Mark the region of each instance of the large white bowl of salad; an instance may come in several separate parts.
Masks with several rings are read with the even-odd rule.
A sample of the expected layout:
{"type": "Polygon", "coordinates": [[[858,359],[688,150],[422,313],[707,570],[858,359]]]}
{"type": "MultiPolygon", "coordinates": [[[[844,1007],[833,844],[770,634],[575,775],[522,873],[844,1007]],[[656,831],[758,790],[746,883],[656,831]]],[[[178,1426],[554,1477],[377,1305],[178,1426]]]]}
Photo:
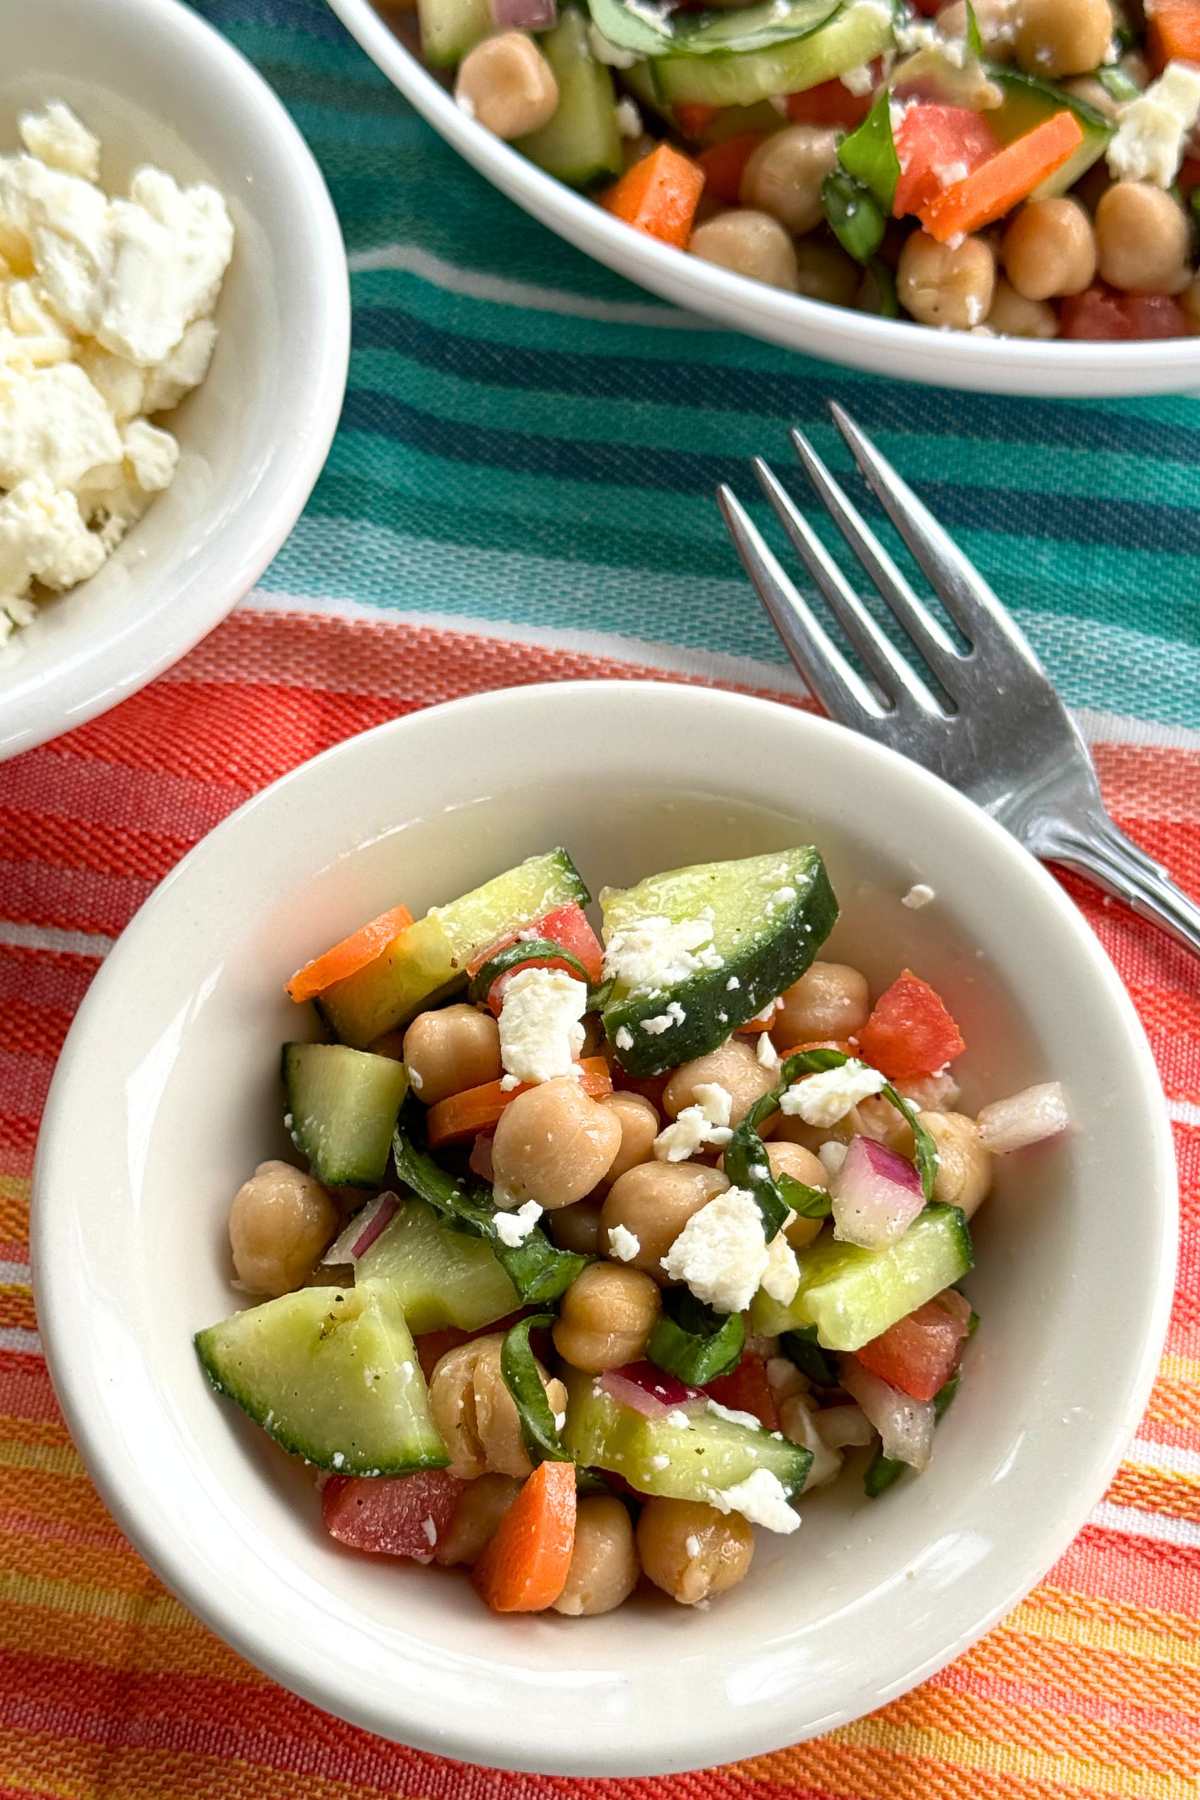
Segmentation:
{"type": "Polygon", "coordinates": [[[309,763],[241,810],[184,861],[129,928],[84,1003],[56,1073],[39,1148],[33,1223],[39,1317],[71,1430],[117,1520],[167,1582],[237,1648],[301,1694],[384,1735],[478,1762],[592,1776],[718,1764],[774,1748],[868,1712],[958,1654],[1044,1573],[1099,1500],[1146,1401],[1173,1287],[1175,1192],[1170,1138],[1151,1057],[1125,993],[1086,927],[1054,882],[982,813],[909,763],[800,711],[682,687],[586,683],[489,695],[384,726],[309,763]]]}
{"type": "Polygon", "coordinates": [[[1200,3],[1190,0],[804,0],[410,0],[415,7],[329,0],[367,52],[442,134],[501,189],[576,245],[665,297],[812,355],[933,383],[1004,392],[1092,395],[1185,389],[1200,382],[1200,3]]]}

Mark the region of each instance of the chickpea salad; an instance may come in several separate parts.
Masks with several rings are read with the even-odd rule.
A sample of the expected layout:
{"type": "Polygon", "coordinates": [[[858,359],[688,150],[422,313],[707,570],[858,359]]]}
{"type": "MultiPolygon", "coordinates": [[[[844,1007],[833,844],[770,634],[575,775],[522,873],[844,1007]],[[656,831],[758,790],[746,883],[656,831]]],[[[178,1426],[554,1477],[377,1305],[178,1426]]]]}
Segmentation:
{"type": "Polygon", "coordinates": [[[1030,338],[1111,340],[1182,337],[1200,332],[1200,0],[850,0],[451,0],[400,0],[417,8],[422,56],[431,66],[452,72],[459,106],[553,175],[592,194],[613,214],[654,238],[737,273],[826,302],[942,328],[1030,338]]]}
{"type": "Polygon", "coordinates": [[[326,1039],[283,1046],[284,1123],[307,1167],[265,1161],[235,1194],[228,1222],[235,1285],[258,1302],[195,1336],[209,1382],[316,1472],[323,1529],[353,1551],[470,1568],[476,1591],[495,1612],[607,1613],[645,1581],[683,1605],[702,1605],[747,1575],[758,1529],[789,1535],[802,1523],[796,1504],[852,1467],[872,1498],[930,1461],[936,1424],[954,1396],[977,1317],[959,1285],[974,1265],[969,1220],[988,1193],[995,1158],[1060,1135],[1070,1123],[1062,1088],[1051,1082],[963,1114],[953,1068],[966,1044],[935,989],[907,967],[874,996],[860,970],[817,956],[839,913],[820,853],[805,847],[666,872],[600,895],[601,935],[588,922],[589,893],[565,849],[537,855],[418,920],[398,905],[298,970],[286,987],[295,1004],[315,1007],[326,1039]]]}

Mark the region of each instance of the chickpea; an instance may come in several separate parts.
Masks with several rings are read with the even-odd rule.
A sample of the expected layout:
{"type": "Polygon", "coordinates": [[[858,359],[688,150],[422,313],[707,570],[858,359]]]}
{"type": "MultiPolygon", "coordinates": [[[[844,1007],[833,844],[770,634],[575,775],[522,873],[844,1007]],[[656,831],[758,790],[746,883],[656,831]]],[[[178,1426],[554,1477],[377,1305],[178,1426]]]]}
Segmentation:
{"type": "Polygon", "coordinates": [[[1189,283],[1190,226],[1184,210],[1167,191],[1146,183],[1120,180],[1103,194],[1096,211],[1095,226],[1100,276],[1112,286],[1128,293],[1173,294],[1182,291],[1189,283]]]}
{"type": "MultiPolygon", "coordinates": [[[[449,1472],[469,1481],[489,1471],[516,1477],[528,1476],[532,1467],[524,1446],[516,1407],[499,1370],[503,1335],[496,1332],[448,1350],[435,1365],[429,1384],[429,1403],[434,1423],[450,1454],[449,1472]]],[[[554,1413],[564,1411],[567,1392],[559,1380],[549,1378],[539,1362],[538,1372],[554,1413]]]]}
{"type": "Polygon", "coordinates": [[[717,1084],[731,1095],[731,1125],[736,1127],[755,1103],[776,1085],[775,1072],[767,1069],[758,1061],[755,1049],[743,1039],[732,1038],[715,1050],[681,1065],[673,1071],[664,1089],[663,1104],[669,1116],[674,1119],[687,1107],[696,1103],[696,1088],[708,1084],[717,1084]]]}
{"type": "Polygon", "coordinates": [[[827,1038],[846,1039],[856,1034],[866,1022],[871,1010],[870,994],[866,978],[858,971],[846,965],[817,961],[781,995],[783,1004],[773,1020],[771,1035],[777,1047],[781,1050],[827,1038]]]}
{"type": "Polygon", "coordinates": [[[559,1248],[590,1256],[602,1254],[600,1239],[601,1202],[597,1200],[584,1200],[551,1212],[546,1222],[552,1240],[559,1248]]]}
{"type": "Polygon", "coordinates": [[[915,320],[926,325],[967,330],[984,322],[990,310],[995,283],[995,264],[992,249],[981,237],[969,236],[955,246],[941,244],[920,229],[909,236],[902,251],[897,276],[897,291],[900,302],[915,320]]]}
{"type": "Polygon", "coordinates": [[[1030,201],[1019,210],[1004,234],[1001,254],[1008,279],[1015,291],[1028,300],[1039,301],[1080,293],[1092,283],[1096,268],[1096,243],[1089,217],[1083,207],[1069,197],[1030,201]]]}
{"type": "Polygon", "coordinates": [[[564,1361],[586,1373],[597,1374],[642,1359],[652,1330],[662,1308],[658,1286],[647,1273],[630,1266],[597,1261],[583,1270],[563,1295],[559,1317],[552,1330],[555,1348],[564,1361]]]}
{"type": "Polygon", "coordinates": [[[468,1089],[499,1078],[502,1071],[497,1022],[492,1016],[466,1004],[458,1004],[419,1014],[409,1025],[403,1037],[403,1055],[415,1095],[428,1106],[468,1089]]]}
{"type": "Polygon", "coordinates": [[[599,1185],[604,1192],[622,1175],[630,1169],[652,1159],[654,1140],[660,1129],[659,1116],[653,1104],[643,1096],[629,1091],[616,1091],[601,1103],[618,1117],[621,1127],[620,1148],[599,1185]]]}
{"type": "Polygon", "coordinates": [[[1038,339],[1052,339],[1058,335],[1059,323],[1057,311],[1049,302],[1029,300],[1022,296],[1003,278],[997,281],[987,323],[990,329],[1002,335],[1038,339]]]}
{"type": "Polygon", "coordinates": [[[301,1287],[338,1231],[339,1215],[332,1199],[312,1176],[286,1163],[272,1160],[261,1163],[234,1196],[230,1211],[228,1228],[235,1273],[239,1283],[249,1293],[277,1297],[301,1287]]]}
{"type": "Polygon", "coordinates": [[[575,1537],[566,1584],[552,1609],[568,1616],[594,1616],[615,1610],[631,1595],[640,1574],[629,1510],[617,1499],[606,1495],[585,1498],[577,1505],[575,1537]]]}
{"type": "Polygon", "coordinates": [[[589,1098],[575,1077],[565,1076],[541,1083],[514,1098],[502,1113],[493,1140],[493,1162],[497,1191],[514,1205],[532,1199],[547,1210],[568,1206],[591,1192],[606,1173],[621,1146],[622,1132],[620,1117],[608,1107],[589,1098]]]}
{"type": "Polygon", "coordinates": [[[791,291],[796,289],[797,273],[795,250],[787,231],[773,218],[763,212],[745,209],[722,212],[698,226],[692,233],[688,248],[692,254],[741,275],[791,291]]]}
{"type": "Polygon", "coordinates": [[[814,230],[824,219],[821,191],[824,180],[836,164],[837,132],[830,128],[794,124],[773,133],[756,148],[745,165],[740,187],[741,204],[770,215],[796,237],[814,230]]]}
{"type": "MultiPolygon", "coordinates": [[[[827,1188],[829,1177],[818,1156],[804,1147],[786,1141],[770,1144],[766,1147],[768,1163],[774,1177],[786,1174],[810,1187],[827,1188]]],[[[797,1214],[785,1226],[785,1236],[792,1249],[799,1250],[811,1243],[820,1234],[824,1221],[820,1219],[803,1217],[797,1214]]]]}
{"type": "Polygon", "coordinates": [[[718,1170],[703,1164],[684,1162],[670,1164],[656,1161],[633,1168],[614,1184],[603,1204],[601,1215],[601,1246],[607,1244],[607,1233],[620,1224],[639,1240],[639,1250],[626,1267],[642,1270],[660,1282],[664,1279],[661,1261],[692,1215],[730,1185],[727,1177],[718,1170]]]}
{"type": "Polygon", "coordinates": [[[444,1566],[475,1564],[520,1490],[521,1482],[518,1478],[497,1474],[485,1474],[471,1481],[464,1490],[448,1529],[443,1533],[434,1552],[434,1562],[444,1566]]]}
{"type": "Polygon", "coordinates": [[[1014,43],[1018,63],[1027,73],[1050,79],[1090,73],[1104,62],[1114,35],[1114,17],[1108,0],[1018,0],[1014,43]]]}
{"type": "Polygon", "coordinates": [[[650,1498],[643,1507],[636,1529],[637,1547],[643,1571],[650,1580],[679,1603],[691,1606],[733,1587],[746,1576],[753,1556],[754,1540],[752,1526],[737,1513],[723,1514],[703,1503],[663,1498],[650,1498]]]}
{"type": "Polygon", "coordinates": [[[1200,336],[1200,276],[1196,276],[1180,296],[1180,303],[1187,318],[1191,333],[1200,336]]]}
{"type": "Polygon", "coordinates": [[[923,1111],[918,1114],[919,1121],[934,1138],[939,1160],[934,1186],[934,1200],[960,1207],[969,1219],[989,1192],[992,1178],[992,1157],[980,1141],[976,1122],[962,1113],[923,1111]]]}
{"type": "Polygon", "coordinates": [[[483,40],[468,51],[459,68],[455,91],[457,103],[502,140],[516,139],[541,128],[553,117],[559,102],[558,84],[552,69],[531,37],[519,31],[507,31],[483,40]]]}
{"type": "Polygon", "coordinates": [[[811,298],[846,307],[854,304],[862,276],[861,267],[834,245],[810,238],[795,245],[798,274],[797,291],[811,298]]]}

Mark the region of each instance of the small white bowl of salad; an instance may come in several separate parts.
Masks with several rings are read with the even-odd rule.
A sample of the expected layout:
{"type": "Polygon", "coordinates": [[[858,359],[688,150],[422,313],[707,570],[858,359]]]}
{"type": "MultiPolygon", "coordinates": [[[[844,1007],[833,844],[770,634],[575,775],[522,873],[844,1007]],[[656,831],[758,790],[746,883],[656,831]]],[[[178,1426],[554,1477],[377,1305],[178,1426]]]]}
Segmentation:
{"type": "Polygon", "coordinates": [[[668,298],[813,355],[934,383],[995,391],[1083,395],[1183,390],[1200,382],[1200,9],[1193,0],[944,0],[611,0],[413,0],[414,8],[329,0],[364,48],[441,133],[500,188],[578,246],[668,298]]]}
{"type": "Polygon", "coordinates": [[[1169,1133],[1148,1048],[1114,972],[1056,884],[982,814],[912,764],[803,713],[738,697],[650,685],[586,684],[484,696],[382,727],[300,768],[215,831],[147,903],[96,982],[65,1047],[39,1145],[34,1224],[39,1316],[71,1429],[118,1521],[171,1586],[237,1647],[297,1691],[372,1730],[477,1762],[593,1776],[657,1772],[754,1755],[867,1712],[960,1652],[1044,1573],[1102,1494],[1149,1391],[1173,1284],[1174,1180],[1169,1133]]]}

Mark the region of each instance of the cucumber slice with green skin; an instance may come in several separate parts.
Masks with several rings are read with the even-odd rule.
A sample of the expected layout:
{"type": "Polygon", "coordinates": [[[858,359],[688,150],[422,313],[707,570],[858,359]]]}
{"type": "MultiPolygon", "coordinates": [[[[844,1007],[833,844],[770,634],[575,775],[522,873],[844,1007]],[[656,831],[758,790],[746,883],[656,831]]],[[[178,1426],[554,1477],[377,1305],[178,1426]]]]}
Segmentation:
{"type": "Polygon", "coordinates": [[[286,1123],[295,1146],[307,1158],[312,1174],[327,1186],[378,1186],[384,1179],[397,1117],[408,1088],[408,1073],[402,1062],[339,1045],[289,1043],[283,1046],[282,1069],[288,1108],[286,1123]]]}
{"type": "Polygon", "coordinates": [[[357,1262],[356,1279],[386,1283],[402,1307],[408,1327],[416,1335],[449,1327],[473,1331],[517,1310],[520,1304],[516,1290],[487,1241],[441,1225],[434,1210],[416,1197],[408,1199],[369,1250],[357,1262]]]}
{"type": "Polygon", "coordinates": [[[819,852],[808,846],[735,861],[705,864],[650,877],[628,890],[605,890],[601,895],[604,941],[645,919],[665,917],[675,924],[712,916],[712,948],[721,960],[719,967],[700,969],[674,985],[648,993],[631,993],[618,977],[603,1013],[604,1027],[624,1069],[636,1077],[655,1075],[713,1049],[803,974],[836,921],[838,908],[819,852]],[[645,1026],[667,1015],[674,1018],[669,1028],[656,1031],[645,1026]],[[672,1003],[684,1016],[667,1014],[672,1003]]]}
{"type": "Polygon", "coordinates": [[[340,1041],[361,1049],[408,1022],[416,1012],[456,991],[465,981],[465,966],[481,951],[504,936],[519,930],[551,911],[574,900],[586,905],[590,896],[568,853],[560,848],[531,858],[446,906],[432,908],[426,916],[400,932],[380,957],[323,993],[317,1008],[340,1041]]]}
{"type": "Polygon", "coordinates": [[[472,47],[496,29],[489,0],[417,0],[422,52],[425,61],[435,67],[456,65],[472,47]]]}
{"type": "Polygon", "coordinates": [[[543,128],[515,141],[515,147],[548,172],[572,186],[583,187],[619,176],[622,166],[621,138],[617,121],[615,90],[610,70],[592,55],[583,14],[574,8],[565,9],[554,29],[538,38],[539,46],[555,74],[560,98],[554,115],[543,128]]]}
{"type": "Polygon", "coordinates": [[[563,1372],[569,1394],[564,1442],[578,1464],[619,1474],[640,1493],[709,1503],[712,1490],[722,1491],[741,1483],[759,1468],[774,1473],[789,1496],[800,1492],[811,1464],[813,1453],[775,1434],[735,1422],[711,1411],[706,1400],[693,1401],[658,1418],[648,1418],[631,1408],[623,1407],[597,1386],[595,1377],[568,1369],[563,1372]],[[680,1412],[686,1413],[690,1424],[667,1423],[680,1412]]]}
{"type": "Polygon", "coordinates": [[[610,44],[647,58],[679,54],[700,55],[750,51],[811,34],[827,23],[841,8],[841,0],[766,0],[731,11],[712,9],[668,13],[628,4],[626,0],[587,0],[593,22],[610,44]]]}
{"type": "Polygon", "coordinates": [[[196,1334],[195,1345],[206,1374],[216,1391],[235,1401],[285,1449],[321,1468],[347,1475],[396,1475],[448,1465],[449,1458],[430,1416],[425,1384],[400,1303],[386,1284],[363,1283],[350,1290],[322,1287],[305,1288],[245,1311],[196,1334]]]}
{"type": "Polygon", "coordinates": [[[959,1208],[934,1203],[926,1207],[902,1238],[884,1250],[870,1250],[842,1243],[824,1234],[809,1248],[799,1252],[800,1286],[794,1299],[786,1308],[760,1290],[751,1305],[751,1329],[772,1336],[816,1326],[818,1343],[826,1349],[847,1352],[857,1350],[965,1275],[973,1265],[973,1250],[966,1218],[959,1208]]]}
{"type": "Polygon", "coordinates": [[[849,0],[823,25],[803,36],[766,48],[736,53],[656,57],[652,65],[658,93],[669,104],[749,105],[772,96],[803,91],[868,62],[893,47],[892,14],[875,0],[849,0]]]}
{"type": "Polygon", "coordinates": [[[1052,83],[1003,67],[989,67],[988,75],[1005,93],[1004,105],[985,116],[1003,144],[1011,142],[1058,112],[1071,111],[1082,129],[1084,139],[1070,159],[1031,192],[1031,199],[1053,198],[1067,193],[1104,153],[1116,128],[1101,112],[1052,83]]]}

